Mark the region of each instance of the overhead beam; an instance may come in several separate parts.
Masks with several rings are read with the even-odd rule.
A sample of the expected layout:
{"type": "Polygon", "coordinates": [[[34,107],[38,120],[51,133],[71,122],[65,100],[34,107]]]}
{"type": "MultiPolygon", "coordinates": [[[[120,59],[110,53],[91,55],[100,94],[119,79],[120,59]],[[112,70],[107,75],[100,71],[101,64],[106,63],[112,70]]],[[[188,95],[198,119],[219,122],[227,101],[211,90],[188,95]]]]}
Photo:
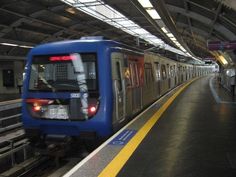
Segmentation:
{"type": "MultiPolygon", "coordinates": [[[[62,29],[67,30],[67,27],[66,27],[59,25],[43,21],[43,20],[36,19],[32,17],[28,16],[15,12],[11,11],[12,10],[7,10],[0,7],[0,10],[5,12],[13,14],[20,17],[28,19],[32,21],[33,21],[46,25],[54,27],[58,29],[62,29]]],[[[68,31],[70,31],[72,33],[77,33],[79,32],[71,29],[68,29],[68,31]]]]}
{"type": "Polygon", "coordinates": [[[161,17],[163,22],[164,22],[169,29],[174,35],[180,44],[191,54],[193,53],[191,51],[188,47],[184,41],[181,36],[178,32],[174,21],[171,16],[168,9],[167,10],[166,3],[162,0],[155,1],[157,0],[155,0],[151,0],[152,3],[155,8],[161,17]]]}
{"type": "MultiPolygon", "coordinates": [[[[201,35],[204,39],[205,37],[205,41],[208,37],[208,31],[207,33],[204,29],[193,27],[195,26],[192,26],[192,30],[196,33],[200,34],[200,37],[201,35]]],[[[188,24],[180,22],[178,22],[175,24],[179,27],[184,28],[188,28],[188,24]]],[[[217,36],[215,37],[221,40],[224,40],[224,37],[219,34],[215,32],[214,31],[214,35],[217,36]]]]}
{"type": "MultiPolygon", "coordinates": [[[[192,38],[196,44],[196,40],[192,29],[191,19],[187,16],[188,25],[192,36],[192,38]]],[[[187,1],[185,0],[184,1],[184,6],[187,14],[189,11],[189,6],[187,1]]]]}
{"type": "Polygon", "coordinates": [[[222,4],[220,2],[218,6],[219,7],[217,7],[214,19],[211,24],[210,27],[211,25],[209,32],[209,37],[210,37],[214,28],[214,26],[218,18],[219,14],[220,13],[222,8],[222,4]]]}
{"type": "MultiPolygon", "coordinates": [[[[56,12],[65,8],[68,5],[65,5],[65,4],[54,7],[47,8],[36,2],[32,2],[42,8],[40,10],[28,15],[21,14],[17,12],[0,7],[0,10],[17,16],[22,18],[13,23],[13,25],[16,24],[18,25],[15,25],[15,29],[17,29],[16,27],[20,25],[21,25],[22,22],[26,22],[29,23],[36,22],[45,25],[53,27],[58,30],[57,32],[51,35],[46,34],[46,38],[40,43],[44,43],[50,41],[55,40],[59,38],[64,39],[64,37],[62,38],[61,36],[65,33],[69,35],[68,39],[69,38],[79,36],[89,35],[89,33],[87,32],[74,30],[74,28],[75,28],[81,25],[86,25],[88,29],[90,27],[88,26],[94,22],[81,22],[78,24],[73,25],[69,27],[65,27],[61,25],[50,23],[43,20],[38,19],[37,17],[38,17],[44,13],[45,11],[49,11],[56,12]]],[[[57,14],[64,17],[70,18],[73,20],[77,20],[77,19],[69,17],[68,16],[64,14],[63,15],[57,14]]],[[[10,27],[5,27],[9,30],[8,33],[10,30],[14,30],[10,27]]],[[[0,31],[0,34],[2,34],[2,38],[6,33],[1,33],[0,31]]],[[[98,29],[98,31],[101,31],[101,29],[98,29]]],[[[93,26],[95,25],[91,25],[91,27],[93,26]]],[[[119,34],[117,37],[119,36],[120,38],[119,34]]],[[[8,41],[3,41],[6,42],[8,41]]]]}
{"type": "Polygon", "coordinates": [[[14,22],[10,25],[9,26],[5,26],[5,28],[0,31],[0,37],[2,37],[6,34],[13,30],[15,28],[19,26],[24,22],[27,20],[23,18],[20,18],[20,19],[14,22]]]}
{"type": "MultiPolygon", "coordinates": [[[[212,22],[212,20],[200,14],[196,13],[192,11],[189,11],[187,14],[184,9],[176,6],[170,5],[168,4],[167,6],[169,10],[175,13],[179,13],[185,16],[189,16],[188,17],[200,22],[201,22],[207,26],[209,26],[212,22]]],[[[215,30],[222,34],[223,37],[224,35],[226,39],[230,40],[236,40],[236,35],[227,28],[224,26],[218,23],[215,23],[214,27],[214,31],[215,30]]]]}
{"type": "Polygon", "coordinates": [[[5,32],[8,31],[10,32],[11,30],[20,31],[32,33],[34,33],[38,35],[41,35],[46,37],[47,36],[52,36],[49,34],[36,31],[34,31],[30,30],[17,27],[13,27],[5,25],[0,24],[0,28],[1,27],[5,28],[1,31],[0,32],[0,37],[4,37],[4,35],[2,36],[1,34],[4,30],[5,32]]]}
{"type": "Polygon", "coordinates": [[[7,61],[11,60],[15,61],[16,60],[26,60],[26,57],[21,56],[23,57],[17,56],[12,56],[8,55],[10,56],[6,55],[0,55],[0,60],[9,60],[7,61]]]}
{"type": "MultiPolygon", "coordinates": [[[[206,11],[210,12],[211,14],[212,12],[212,10],[207,8],[207,7],[201,5],[197,3],[190,0],[187,0],[189,4],[191,4],[205,10],[206,11]]],[[[224,16],[220,14],[219,13],[219,17],[222,18],[223,21],[227,21],[227,23],[228,23],[236,28],[236,24],[234,23],[230,20],[224,16]]]]}

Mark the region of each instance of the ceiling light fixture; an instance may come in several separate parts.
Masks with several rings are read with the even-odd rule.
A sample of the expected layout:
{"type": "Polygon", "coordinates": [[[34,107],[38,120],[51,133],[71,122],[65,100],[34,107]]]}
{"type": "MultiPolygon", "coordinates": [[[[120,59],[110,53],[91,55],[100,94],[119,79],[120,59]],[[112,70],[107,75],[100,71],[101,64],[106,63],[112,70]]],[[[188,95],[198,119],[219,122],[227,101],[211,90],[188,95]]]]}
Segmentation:
{"type": "Polygon", "coordinates": [[[33,46],[23,45],[21,45],[13,43],[0,43],[2,45],[15,47],[28,48],[33,48],[33,46]]]}
{"type": "Polygon", "coordinates": [[[161,28],[164,33],[168,33],[168,32],[165,27],[163,27],[161,28]]]}
{"type": "Polygon", "coordinates": [[[153,8],[153,7],[150,1],[148,0],[138,0],[139,3],[145,8],[153,8]]]}
{"type": "Polygon", "coordinates": [[[10,46],[14,46],[14,47],[18,46],[18,44],[6,43],[0,43],[2,45],[10,46]]]}
{"type": "Polygon", "coordinates": [[[146,10],[147,12],[154,20],[161,19],[161,18],[155,9],[148,9],[146,10]]]}
{"type": "Polygon", "coordinates": [[[171,33],[167,33],[166,35],[170,38],[174,37],[175,36],[171,33]]]}
{"type": "Polygon", "coordinates": [[[224,56],[220,55],[219,58],[221,62],[225,65],[229,64],[228,63],[226,59],[225,60],[224,56]]]}

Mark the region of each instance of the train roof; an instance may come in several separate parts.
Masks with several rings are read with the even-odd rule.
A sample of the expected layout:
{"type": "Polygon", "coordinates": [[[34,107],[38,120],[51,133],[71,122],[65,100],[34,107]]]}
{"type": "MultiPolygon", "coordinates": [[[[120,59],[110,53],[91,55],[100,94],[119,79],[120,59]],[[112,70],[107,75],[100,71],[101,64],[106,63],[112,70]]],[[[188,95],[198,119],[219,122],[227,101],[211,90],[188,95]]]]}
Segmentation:
{"type": "Polygon", "coordinates": [[[67,53],[74,52],[79,49],[83,51],[85,51],[89,52],[89,50],[94,51],[100,47],[118,47],[130,50],[130,51],[134,51],[139,53],[143,51],[142,50],[135,48],[131,48],[131,47],[113,40],[105,40],[100,38],[96,39],[90,38],[81,38],[83,39],[73,40],[69,40],[54,42],[47,43],[39,45],[35,47],[30,51],[29,55],[40,55],[60,53],[67,53]]]}
{"type": "Polygon", "coordinates": [[[46,47],[50,47],[66,45],[71,45],[69,46],[77,45],[90,44],[94,45],[99,44],[108,45],[117,44],[121,45],[121,44],[115,41],[109,40],[97,40],[87,39],[89,40],[85,39],[80,39],[76,40],[69,40],[53,42],[43,44],[39,45],[32,49],[40,49],[46,47]]]}
{"type": "Polygon", "coordinates": [[[67,40],[63,41],[53,42],[42,44],[37,46],[32,49],[31,50],[29,54],[37,55],[54,53],[67,53],[74,50],[79,49],[86,51],[93,50],[93,51],[99,47],[118,47],[135,51],[136,52],[142,52],[142,50],[135,48],[133,48],[124,44],[117,42],[118,41],[99,39],[89,39],[67,40]]]}

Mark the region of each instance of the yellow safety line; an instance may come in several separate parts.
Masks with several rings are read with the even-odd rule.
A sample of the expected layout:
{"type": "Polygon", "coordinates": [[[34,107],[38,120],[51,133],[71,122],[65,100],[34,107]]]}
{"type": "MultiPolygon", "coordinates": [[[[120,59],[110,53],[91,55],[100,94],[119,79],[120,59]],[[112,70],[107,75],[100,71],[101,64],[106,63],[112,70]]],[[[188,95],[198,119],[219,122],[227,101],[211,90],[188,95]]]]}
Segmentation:
{"type": "Polygon", "coordinates": [[[194,81],[197,79],[193,79],[180,88],[177,92],[168,99],[165,103],[143,126],[129,142],[123,148],[116,156],[103,170],[99,175],[99,177],[113,177],[117,175],[121,169],[125,164],[131,156],[135,150],[145,137],[161,116],[174,100],[186,87],[194,81]]]}

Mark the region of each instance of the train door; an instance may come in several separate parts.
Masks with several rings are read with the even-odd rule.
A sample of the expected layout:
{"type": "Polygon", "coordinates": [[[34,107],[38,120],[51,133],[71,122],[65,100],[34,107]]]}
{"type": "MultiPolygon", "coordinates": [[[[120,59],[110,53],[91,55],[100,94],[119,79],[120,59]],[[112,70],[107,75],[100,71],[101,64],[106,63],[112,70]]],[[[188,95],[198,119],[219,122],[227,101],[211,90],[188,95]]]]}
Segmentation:
{"type": "Polygon", "coordinates": [[[152,63],[145,63],[144,66],[144,99],[143,99],[145,103],[143,104],[148,104],[154,100],[155,99],[154,94],[155,93],[154,90],[154,83],[152,63]]]}
{"type": "Polygon", "coordinates": [[[124,83],[123,71],[122,68],[124,60],[123,58],[123,54],[119,53],[113,53],[112,56],[112,72],[113,90],[113,101],[114,99],[113,106],[113,120],[116,122],[120,122],[124,120],[125,118],[125,105],[126,107],[125,97],[126,93],[124,83]]]}
{"type": "Polygon", "coordinates": [[[131,74],[131,82],[132,102],[132,112],[133,114],[137,112],[141,109],[142,105],[142,91],[140,85],[140,76],[138,63],[139,62],[130,60],[129,63],[129,67],[131,74]]]}

